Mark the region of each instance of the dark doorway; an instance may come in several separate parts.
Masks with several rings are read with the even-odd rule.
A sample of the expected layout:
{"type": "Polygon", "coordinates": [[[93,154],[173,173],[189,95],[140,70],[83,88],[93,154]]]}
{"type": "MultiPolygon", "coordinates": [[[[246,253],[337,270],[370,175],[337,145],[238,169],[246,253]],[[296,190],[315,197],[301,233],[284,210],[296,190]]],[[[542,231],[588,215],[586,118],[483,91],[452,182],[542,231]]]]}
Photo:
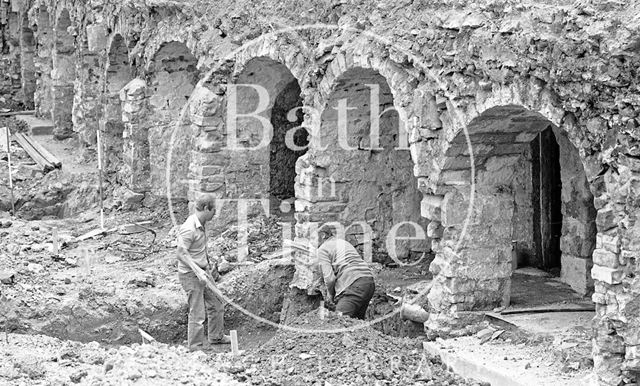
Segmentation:
{"type": "Polygon", "coordinates": [[[559,147],[552,129],[549,127],[540,133],[531,143],[532,163],[533,192],[532,196],[534,217],[533,225],[536,253],[530,262],[531,266],[548,271],[558,275],[561,262],[560,240],[562,233],[562,222],[561,199],[562,186],[560,170],[559,147]]]}
{"type": "Polygon", "coordinates": [[[269,187],[271,196],[276,198],[280,201],[295,197],[294,187],[296,174],[295,165],[298,158],[306,153],[306,147],[308,143],[308,134],[306,130],[301,128],[296,130],[293,137],[293,144],[305,150],[295,150],[288,147],[286,143],[286,135],[289,130],[301,125],[303,118],[302,109],[297,109],[293,115],[289,113],[297,107],[303,106],[300,96],[301,91],[298,82],[294,80],[288,84],[275,100],[271,116],[271,122],[273,126],[273,137],[270,148],[270,182],[269,187]]]}

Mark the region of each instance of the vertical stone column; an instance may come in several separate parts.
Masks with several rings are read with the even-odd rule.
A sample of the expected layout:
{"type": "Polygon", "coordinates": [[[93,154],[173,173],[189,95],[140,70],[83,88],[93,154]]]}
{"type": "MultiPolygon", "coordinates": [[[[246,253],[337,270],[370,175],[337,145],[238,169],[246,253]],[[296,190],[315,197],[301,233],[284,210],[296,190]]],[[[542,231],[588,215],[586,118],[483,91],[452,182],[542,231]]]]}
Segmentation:
{"type": "Polygon", "coordinates": [[[484,309],[507,305],[509,303],[511,267],[511,221],[514,209],[513,197],[510,193],[488,192],[476,192],[472,206],[470,200],[469,186],[451,189],[442,196],[426,196],[423,200],[422,212],[424,216],[432,220],[427,234],[434,239],[432,246],[436,256],[430,267],[434,275],[433,285],[428,297],[432,312],[429,320],[424,324],[428,329],[443,333],[447,333],[453,330],[464,330],[464,322],[456,313],[480,308],[484,309]],[[472,207],[471,216],[467,217],[469,206],[472,207]]]}
{"type": "Polygon", "coordinates": [[[638,256],[640,252],[640,176],[640,161],[630,158],[622,156],[616,172],[610,170],[592,183],[595,197],[595,205],[598,211],[596,221],[598,232],[591,273],[596,286],[592,298],[596,306],[596,316],[594,320],[595,335],[593,343],[594,369],[600,385],[619,385],[626,374],[632,380],[640,370],[640,312],[640,279],[637,275],[638,271],[638,256]]]}
{"type": "Polygon", "coordinates": [[[53,69],[51,73],[52,81],[52,96],[53,102],[52,111],[54,127],[54,137],[57,139],[64,139],[73,136],[73,115],[72,111],[74,102],[74,84],[76,80],[76,76],[77,56],[75,47],[76,43],[74,27],[70,19],[68,10],[63,10],[55,25],[54,32],[55,38],[53,54],[53,69]]]}
{"type": "Polygon", "coordinates": [[[18,14],[13,11],[10,3],[4,2],[0,2],[0,96],[7,100],[20,99],[21,87],[20,50],[17,44],[19,35],[20,24],[18,19],[18,14]]]}
{"type": "Polygon", "coordinates": [[[149,129],[148,116],[150,109],[146,81],[136,78],[127,84],[120,92],[120,97],[122,104],[122,118],[125,128],[123,135],[124,142],[123,151],[124,167],[122,173],[118,173],[120,182],[127,186],[133,191],[139,193],[144,193],[150,191],[150,173],[148,133],[149,129]]]}
{"type": "Polygon", "coordinates": [[[23,102],[28,109],[34,108],[34,95],[36,88],[36,72],[34,63],[35,47],[35,39],[33,31],[28,26],[28,19],[25,13],[21,18],[21,33],[20,37],[21,57],[21,85],[23,98],[23,102]]]}
{"type": "Polygon", "coordinates": [[[219,230],[238,222],[238,199],[247,200],[241,204],[246,206],[248,216],[266,213],[259,200],[262,196],[258,192],[263,190],[259,172],[263,163],[257,163],[249,152],[227,148],[226,115],[226,99],[224,86],[220,85],[215,87],[215,92],[205,87],[199,86],[195,88],[191,98],[190,109],[191,132],[194,138],[188,177],[190,181],[189,185],[188,198],[191,203],[204,195],[211,196],[222,199],[231,199],[232,201],[220,201],[221,206],[212,224],[213,228],[219,230]]]}
{"type": "Polygon", "coordinates": [[[82,41],[78,49],[80,60],[77,69],[77,80],[74,85],[74,95],[72,113],[73,126],[81,141],[88,145],[96,145],[96,131],[99,126],[99,118],[102,113],[102,104],[100,99],[103,91],[105,57],[104,57],[107,44],[107,34],[105,25],[88,25],[83,35],[77,39],[82,41]]]}
{"type": "Polygon", "coordinates": [[[34,59],[36,83],[36,88],[34,96],[34,103],[37,116],[48,119],[52,119],[52,81],[51,74],[53,66],[52,58],[53,50],[53,39],[54,35],[51,25],[49,13],[42,6],[37,15],[37,29],[35,33],[36,41],[36,55],[34,59]]]}
{"type": "Polygon", "coordinates": [[[224,109],[225,99],[221,90],[219,95],[204,87],[199,86],[194,89],[191,99],[190,110],[191,131],[195,137],[188,177],[190,181],[188,195],[189,202],[193,202],[203,195],[212,195],[219,198],[226,197],[225,169],[228,165],[228,160],[222,153],[222,149],[225,144],[226,138],[224,122],[224,109]]]}

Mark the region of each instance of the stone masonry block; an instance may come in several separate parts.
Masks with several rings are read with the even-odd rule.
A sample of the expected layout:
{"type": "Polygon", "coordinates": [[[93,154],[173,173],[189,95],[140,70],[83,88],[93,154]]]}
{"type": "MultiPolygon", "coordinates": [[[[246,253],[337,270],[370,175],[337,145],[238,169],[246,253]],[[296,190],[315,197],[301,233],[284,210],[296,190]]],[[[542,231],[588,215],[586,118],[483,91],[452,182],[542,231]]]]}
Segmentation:
{"type": "Polygon", "coordinates": [[[439,205],[435,206],[428,200],[423,199],[421,202],[421,215],[424,217],[429,219],[433,221],[441,221],[441,209],[439,205]]]}
{"type": "Polygon", "coordinates": [[[595,264],[591,270],[591,275],[594,280],[598,280],[611,285],[620,284],[622,281],[624,273],[621,269],[617,269],[596,265],[595,264]]]}
{"type": "Polygon", "coordinates": [[[561,259],[561,280],[571,286],[578,294],[585,295],[592,289],[594,285],[590,275],[590,270],[593,264],[591,260],[574,256],[564,253],[563,252],[561,259]]]}
{"type": "Polygon", "coordinates": [[[600,249],[604,249],[611,252],[616,253],[620,253],[620,240],[617,235],[613,236],[607,235],[602,233],[598,233],[596,237],[596,248],[600,249]]]}
{"type": "Polygon", "coordinates": [[[592,296],[592,301],[597,304],[606,304],[606,296],[602,294],[598,293],[594,293],[592,296]]]}
{"type": "Polygon", "coordinates": [[[598,210],[596,218],[596,223],[600,231],[605,231],[615,227],[618,225],[618,219],[614,212],[615,211],[611,208],[602,209],[598,210]]]}
{"type": "Polygon", "coordinates": [[[613,268],[617,268],[619,266],[619,262],[618,255],[615,253],[608,251],[604,249],[596,249],[593,253],[593,260],[594,264],[605,267],[613,268]]]}
{"type": "Polygon", "coordinates": [[[147,85],[145,81],[139,78],[136,78],[131,81],[120,90],[120,100],[123,101],[133,99],[139,99],[144,97],[146,92],[147,85]]]}
{"type": "Polygon", "coordinates": [[[103,24],[91,24],[86,27],[88,49],[92,52],[98,52],[103,49],[107,49],[108,44],[107,39],[108,35],[107,31],[107,27],[103,24]]]}
{"type": "Polygon", "coordinates": [[[428,237],[434,239],[434,238],[441,239],[443,235],[444,229],[441,225],[441,223],[437,221],[432,221],[428,224],[427,229],[427,235],[428,237]]]}
{"type": "Polygon", "coordinates": [[[471,170],[450,170],[442,172],[440,182],[445,185],[459,186],[470,185],[471,181],[471,170]]]}
{"type": "Polygon", "coordinates": [[[444,227],[448,227],[462,224],[466,217],[466,209],[468,205],[465,205],[465,200],[460,194],[456,192],[447,193],[444,198],[442,204],[442,210],[441,221],[444,227]]]}

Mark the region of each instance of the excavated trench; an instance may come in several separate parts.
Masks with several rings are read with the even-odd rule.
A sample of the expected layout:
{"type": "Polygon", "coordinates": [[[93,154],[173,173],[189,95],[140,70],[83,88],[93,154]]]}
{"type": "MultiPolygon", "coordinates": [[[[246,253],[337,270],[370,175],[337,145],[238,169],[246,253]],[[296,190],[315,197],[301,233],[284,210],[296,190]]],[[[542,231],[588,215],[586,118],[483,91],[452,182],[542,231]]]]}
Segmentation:
{"type": "MultiPolygon", "coordinates": [[[[93,278],[70,272],[53,274],[47,279],[56,284],[51,293],[36,297],[38,285],[34,285],[20,301],[16,309],[18,317],[11,320],[9,326],[11,331],[32,334],[42,334],[66,340],[85,342],[95,341],[108,344],[129,344],[141,341],[140,328],[161,342],[180,344],[186,339],[187,323],[187,308],[184,293],[173,276],[160,277],[150,274],[152,269],[133,273],[121,272],[121,278],[127,282],[126,286],[118,285],[118,279],[94,268],[93,278]],[[79,281],[77,285],[70,284],[64,285],[65,281],[79,281]]],[[[219,286],[233,304],[227,305],[225,313],[225,328],[251,332],[272,331],[274,327],[257,320],[256,316],[277,324],[281,322],[287,324],[301,314],[317,308],[321,297],[310,297],[300,291],[288,288],[295,272],[293,265],[281,265],[273,261],[266,261],[250,267],[239,268],[227,274],[219,286]],[[235,306],[240,306],[252,314],[247,315],[235,306]]],[[[423,336],[422,324],[404,320],[397,314],[372,326],[386,334],[394,336],[423,336]]],[[[374,319],[393,312],[395,300],[386,295],[384,287],[380,285],[370,305],[368,320],[374,319]]]]}
{"type": "MultiPolygon", "coordinates": [[[[187,311],[185,295],[174,277],[163,278],[146,273],[131,274],[122,272],[128,283],[124,288],[115,283],[118,279],[102,277],[100,272],[94,272],[92,278],[77,278],[68,273],[51,276],[54,282],[85,280],[71,289],[66,289],[73,284],[55,286],[52,294],[46,294],[39,299],[23,297],[16,307],[17,315],[10,323],[10,330],[17,332],[49,335],[57,338],[84,342],[95,341],[111,344],[127,344],[141,341],[140,328],[159,341],[167,343],[181,343],[186,339],[187,311]],[[160,284],[165,279],[169,284],[160,284]]],[[[249,269],[238,269],[230,273],[220,285],[222,290],[233,302],[263,318],[278,324],[283,301],[293,274],[293,266],[275,266],[267,261],[249,269]]],[[[256,329],[261,324],[229,304],[224,315],[227,328],[244,329],[256,329]]]]}

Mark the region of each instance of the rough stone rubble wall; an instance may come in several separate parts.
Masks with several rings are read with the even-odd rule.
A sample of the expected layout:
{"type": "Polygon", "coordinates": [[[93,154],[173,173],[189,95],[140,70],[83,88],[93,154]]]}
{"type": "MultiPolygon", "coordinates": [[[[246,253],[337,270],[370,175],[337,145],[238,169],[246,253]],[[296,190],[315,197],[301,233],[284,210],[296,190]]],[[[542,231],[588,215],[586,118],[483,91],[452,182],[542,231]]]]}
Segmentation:
{"type": "MultiPolygon", "coordinates": [[[[444,189],[444,182],[469,181],[467,172],[443,173],[451,143],[461,129],[492,107],[516,105],[537,113],[567,135],[567,141],[575,147],[595,202],[597,234],[591,274],[596,286],[593,298],[597,308],[594,351],[595,368],[603,384],[616,384],[621,380],[632,381],[640,367],[640,327],[637,255],[640,250],[639,194],[640,178],[640,107],[638,35],[638,2],[583,1],[578,3],[453,2],[368,1],[336,2],[332,7],[291,0],[254,8],[242,2],[224,2],[212,9],[205,2],[85,1],[42,1],[29,4],[29,21],[38,25],[36,107],[43,116],[56,109],[51,91],[51,56],[55,25],[63,9],[68,9],[73,26],[77,64],[81,69],[74,80],[73,124],[90,144],[95,124],[96,77],[86,73],[97,63],[105,63],[114,34],[121,34],[127,43],[134,81],[123,93],[124,145],[125,180],[134,188],[139,180],[143,191],[150,191],[150,177],[151,139],[144,118],[150,108],[146,69],[161,45],[173,41],[183,42],[197,59],[199,72],[204,75],[221,59],[244,43],[275,26],[323,22],[353,29],[315,31],[271,37],[240,52],[235,59],[218,69],[193,91],[188,109],[193,145],[179,154],[189,154],[189,199],[207,192],[231,198],[239,187],[225,177],[240,172],[233,156],[224,152],[226,84],[235,82],[233,66],[264,56],[285,65],[299,82],[305,105],[322,112],[335,86],[335,79],[356,67],[375,70],[387,81],[396,106],[405,111],[407,122],[419,122],[410,128],[411,153],[419,189],[423,192],[422,215],[430,221],[428,231],[442,265],[438,273],[430,304],[434,320],[455,318],[455,310],[495,304],[508,287],[508,252],[501,241],[493,260],[494,268],[504,267],[495,278],[483,274],[474,281],[469,278],[483,272],[472,269],[475,259],[488,259],[471,250],[465,258],[453,260],[441,246],[455,229],[456,204],[466,204],[469,189],[444,189]],[[39,12],[41,4],[48,11],[51,30],[47,31],[39,12]],[[362,31],[389,39],[376,40],[362,31]],[[100,57],[85,55],[88,49],[100,57]]],[[[489,206],[497,192],[479,192],[479,219],[497,227],[502,219],[511,219],[514,209],[505,195],[494,208],[489,206]]],[[[572,264],[583,264],[589,270],[588,245],[579,248],[564,244],[563,253],[572,250],[572,264]]],[[[306,171],[316,171],[317,158],[304,156],[297,171],[300,179],[306,171]]],[[[589,231],[579,229],[587,219],[570,224],[586,241],[589,231]]],[[[588,201],[585,184],[576,181],[574,191],[588,201]]],[[[305,123],[320,124],[320,116],[306,115],[305,123]]],[[[306,235],[307,221],[296,224],[300,235],[306,235]]],[[[297,208],[302,216],[314,207],[297,208]]]]}
{"type": "Polygon", "coordinates": [[[20,48],[19,15],[10,2],[0,1],[0,98],[0,102],[5,103],[15,100],[22,102],[20,67],[20,56],[21,52],[20,48]]]}

